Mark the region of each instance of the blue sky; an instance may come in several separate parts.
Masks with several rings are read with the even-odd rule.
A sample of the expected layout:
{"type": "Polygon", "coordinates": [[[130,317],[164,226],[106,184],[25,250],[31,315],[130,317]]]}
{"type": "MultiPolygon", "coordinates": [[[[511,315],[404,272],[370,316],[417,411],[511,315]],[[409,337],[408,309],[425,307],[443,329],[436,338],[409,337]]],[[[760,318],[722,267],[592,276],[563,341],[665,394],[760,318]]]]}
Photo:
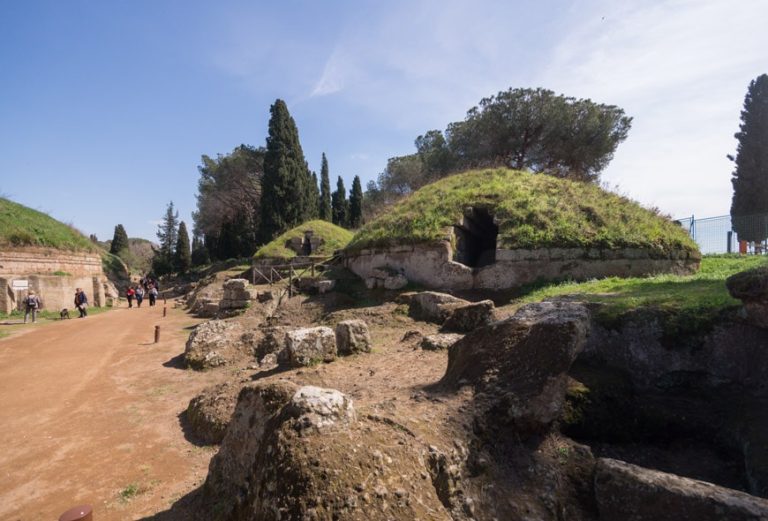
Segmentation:
{"type": "Polygon", "coordinates": [[[111,239],[115,224],[122,223],[130,236],[154,239],[157,223],[171,199],[190,226],[201,154],[227,153],[241,143],[264,145],[270,106],[276,98],[285,99],[298,126],[309,167],[319,170],[321,152],[328,154],[332,179],[341,174],[349,188],[353,175],[360,175],[364,185],[382,171],[388,157],[412,153],[415,136],[458,120],[482,98],[512,87],[543,87],[565,94],[620,106],[634,119],[632,130],[603,176],[604,182],[648,206],[655,206],[676,217],[725,215],[730,207],[732,165],[725,156],[735,151],[739,115],[749,81],[768,70],[768,32],[762,27],[768,16],[768,0],[575,1],[356,1],[332,2],[76,1],[6,1],[0,1],[0,194],[103,238],[111,239]]]}

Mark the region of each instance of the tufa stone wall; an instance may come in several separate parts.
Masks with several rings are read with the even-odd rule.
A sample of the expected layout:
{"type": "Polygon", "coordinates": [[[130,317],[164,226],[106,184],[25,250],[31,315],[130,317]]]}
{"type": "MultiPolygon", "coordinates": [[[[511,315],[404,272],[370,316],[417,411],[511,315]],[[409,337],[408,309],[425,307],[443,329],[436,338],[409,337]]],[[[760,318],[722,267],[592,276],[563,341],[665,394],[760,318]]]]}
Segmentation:
{"type": "Polygon", "coordinates": [[[700,257],[684,251],[663,255],[656,251],[630,248],[610,250],[571,248],[546,248],[534,250],[518,249],[514,250],[496,249],[494,263],[480,268],[473,268],[454,261],[452,248],[449,240],[434,244],[400,246],[379,250],[367,250],[345,255],[344,262],[346,267],[364,279],[371,277],[380,269],[385,268],[401,273],[410,281],[433,289],[481,289],[498,290],[514,288],[542,279],[549,280],[569,279],[580,280],[612,276],[623,277],[645,276],[660,273],[691,274],[699,269],[700,257]]]}
{"type": "Polygon", "coordinates": [[[16,309],[21,309],[23,300],[30,288],[40,296],[44,310],[58,310],[64,308],[73,308],[75,288],[82,287],[89,298],[89,306],[100,307],[106,305],[105,286],[110,284],[103,272],[100,255],[95,253],[83,253],[63,252],[51,249],[35,248],[20,249],[0,251],[0,312],[9,313],[16,309]],[[28,281],[28,289],[15,289],[13,281],[28,281]]]}
{"type": "Polygon", "coordinates": [[[101,257],[96,253],[84,253],[62,252],[51,249],[22,249],[11,251],[0,251],[0,275],[51,275],[57,272],[64,272],[74,276],[103,276],[101,257]]]}

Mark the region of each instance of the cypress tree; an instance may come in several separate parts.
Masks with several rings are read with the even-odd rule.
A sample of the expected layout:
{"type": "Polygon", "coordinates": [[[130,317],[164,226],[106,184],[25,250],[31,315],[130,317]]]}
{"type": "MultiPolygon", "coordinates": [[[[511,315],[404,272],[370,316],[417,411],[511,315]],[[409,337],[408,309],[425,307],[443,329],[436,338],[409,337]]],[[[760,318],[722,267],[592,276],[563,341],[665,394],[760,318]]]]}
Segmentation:
{"type": "Polygon", "coordinates": [[[154,256],[152,262],[152,269],[158,276],[169,273],[173,270],[173,254],[178,235],[178,212],[174,210],[174,205],[172,201],[168,204],[163,221],[158,227],[157,235],[159,242],[159,249],[154,251],[154,256]]]}
{"type": "Polygon", "coordinates": [[[177,272],[184,273],[189,270],[191,263],[191,255],[189,235],[184,221],[181,221],[178,228],[178,235],[174,255],[174,267],[177,272]]]}
{"type": "Polygon", "coordinates": [[[362,213],[363,193],[360,178],[356,175],[353,180],[353,182],[349,200],[349,215],[348,220],[350,228],[358,228],[362,223],[362,213]]]}
{"type": "Polygon", "coordinates": [[[119,252],[129,247],[129,243],[127,234],[122,224],[118,224],[115,228],[113,237],[110,248],[110,253],[115,255],[119,255],[119,252]]]}
{"type": "Polygon", "coordinates": [[[331,195],[328,162],[325,153],[323,153],[321,167],[320,190],[319,213],[319,218],[326,221],[332,221],[331,195]]]}
{"type": "Polygon", "coordinates": [[[343,227],[348,227],[348,222],[349,204],[346,197],[346,192],[342,178],[339,175],[337,183],[337,190],[333,192],[331,199],[332,199],[332,222],[337,225],[343,227]]]}
{"type": "Polygon", "coordinates": [[[311,212],[310,219],[316,219],[319,217],[320,191],[318,185],[318,179],[317,175],[313,170],[311,177],[311,187],[309,203],[311,208],[311,212]]]}
{"type": "Polygon", "coordinates": [[[307,214],[306,201],[306,189],[308,173],[296,125],[284,101],[277,99],[270,109],[270,117],[264,162],[264,172],[262,182],[261,215],[260,231],[263,242],[268,242],[276,235],[303,221],[307,214]]]}
{"type": "Polygon", "coordinates": [[[734,188],[731,210],[733,228],[738,234],[739,240],[754,241],[761,241],[768,237],[768,75],[762,74],[750,83],[744,102],[741,118],[740,130],[735,135],[738,141],[736,158],[728,157],[737,164],[731,180],[734,188]]]}

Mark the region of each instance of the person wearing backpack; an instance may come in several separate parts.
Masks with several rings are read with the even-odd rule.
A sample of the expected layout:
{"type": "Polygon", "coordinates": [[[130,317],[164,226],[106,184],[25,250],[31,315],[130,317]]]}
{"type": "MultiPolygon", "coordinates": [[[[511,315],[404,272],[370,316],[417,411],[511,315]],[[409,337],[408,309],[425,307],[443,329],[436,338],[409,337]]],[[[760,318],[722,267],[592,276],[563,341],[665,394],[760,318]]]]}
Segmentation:
{"type": "Polygon", "coordinates": [[[32,323],[36,323],[36,315],[38,310],[42,307],[41,302],[39,298],[33,290],[29,290],[28,294],[24,301],[25,307],[24,323],[27,323],[28,318],[31,312],[32,319],[32,323]]]}
{"type": "Polygon", "coordinates": [[[77,288],[75,294],[74,303],[80,314],[79,318],[87,317],[87,308],[88,300],[86,295],[82,288],[77,288]]]}
{"type": "Polygon", "coordinates": [[[155,305],[158,294],[158,291],[155,286],[150,283],[148,294],[149,302],[151,307],[155,305]]]}

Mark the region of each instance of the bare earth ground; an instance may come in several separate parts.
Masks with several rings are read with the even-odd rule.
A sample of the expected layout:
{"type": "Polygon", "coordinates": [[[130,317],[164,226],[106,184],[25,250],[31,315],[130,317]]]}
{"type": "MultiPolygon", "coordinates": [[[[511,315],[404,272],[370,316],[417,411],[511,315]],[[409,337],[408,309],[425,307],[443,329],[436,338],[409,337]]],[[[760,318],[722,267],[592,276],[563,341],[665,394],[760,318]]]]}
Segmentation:
{"type": "MultiPolygon", "coordinates": [[[[447,354],[417,350],[415,342],[401,342],[404,332],[415,329],[427,335],[436,332],[436,326],[411,320],[394,303],[327,314],[337,306],[313,305],[301,297],[291,299],[286,308],[287,322],[295,326],[336,322],[345,318],[361,318],[370,324],[375,351],[306,369],[281,371],[259,371],[252,361],[204,372],[183,369],[182,356],[191,327],[201,321],[169,306],[167,318],[162,318],[162,307],[117,310],[79,320],[62,321],[18,333],[0,342],[0,447],[0,520],[53,520],[73,505],[87,503],[94,507],[94,517],[100,521],[137,519],[164,511],[204,482],[210,459],[219,447],[199,446],[185,438],[180,415],[193,397],[206,387],[225,380],[257,381],[284,380],[339,389],[352,397],[360,413],[384,420],[396,418],[427,443],[450,446],[450,408],[441,398],[427,396],[422,389],[443,376],[447,354]],[[161,343],[152,344],[154,325],[162,325],[161,343]]],[[[168,519],[185,519],[185,514],[169,515],[168,519]]]]}
{"type": "Polygon", "coordinates": [[[213,449],[197,447],[185,439],[178,415],[202,387],[226,377],[226,372],[200,374],[182,370],[173,358],[183,352],[189,326],[200,321],[169,307],[167,318],[162,318],[162,307],[116,310],[82,319],[72,319],[36,327],[0,340],[0,520],[53,520],[75,504],[90,503],[99,521],[137,518],[163,509],[203,481],[213,449]],[[162,325],[161,342],[153,344],[154,325],[162,325]]]}

